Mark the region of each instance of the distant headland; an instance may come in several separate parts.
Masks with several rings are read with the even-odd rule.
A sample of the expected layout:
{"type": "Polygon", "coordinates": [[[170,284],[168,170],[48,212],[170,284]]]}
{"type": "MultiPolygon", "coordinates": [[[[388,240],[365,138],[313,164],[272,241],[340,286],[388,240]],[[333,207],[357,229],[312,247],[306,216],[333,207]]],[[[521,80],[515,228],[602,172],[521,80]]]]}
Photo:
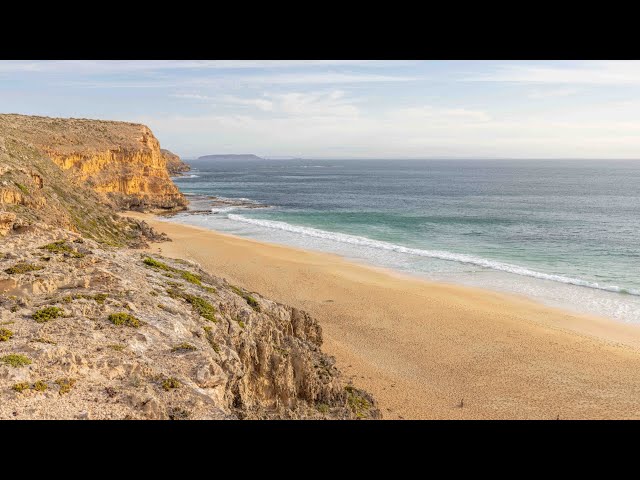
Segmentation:
{"type": "Polygon", "coordinates": [[[265,160],[257,155],[251,154],[214,154],[212,155],[207,155],[198,157],[195,161],[202,161],[225,160],[265,160]]]}

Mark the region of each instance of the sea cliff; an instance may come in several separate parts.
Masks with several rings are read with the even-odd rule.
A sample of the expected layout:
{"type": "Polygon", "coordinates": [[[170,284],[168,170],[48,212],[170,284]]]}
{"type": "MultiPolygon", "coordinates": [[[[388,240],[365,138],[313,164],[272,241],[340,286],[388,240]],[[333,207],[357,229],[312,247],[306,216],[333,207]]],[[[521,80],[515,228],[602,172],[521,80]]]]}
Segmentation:
{"type": "Polygon", "coordinates": [[[0,116],[0,130],[3,134],[33,145],[62,169],[68,172],[72,179],[89,187],[110,200],[120,209],[182,209],[188,203],[170,179],[167,167],[167,158],[161,151],[159,142],[147,126],[133,123],[82,119],[66,119],[8,114],[0,116]]]}
{"type": "Polygon", "coordinates": [[[185,172],[190,171],[191,167],[187,164],[181,160],[179,156],[170,151],[165,149],[161,149],[161,153],[162,153],[166,160],[167,168],[168,173],[172,176],[179,176],[185,172]]]}
{"type": "Polygon", "coordinates": [[[380,418],[380,413],[372,396],[354,387],[335,366],[335,360],[322,352],[323,335],[319,323],[303,311],[268,299],[201,269],[198,264],[139,251],[150,240],[167,240],[144,222],[115,214],[113,208],[176,208],[187,203],[169,179],[166,160],[152,132],[142,124],[0,115],[0,419],[173,419],[316,418],[337,419],[380,418]]]}

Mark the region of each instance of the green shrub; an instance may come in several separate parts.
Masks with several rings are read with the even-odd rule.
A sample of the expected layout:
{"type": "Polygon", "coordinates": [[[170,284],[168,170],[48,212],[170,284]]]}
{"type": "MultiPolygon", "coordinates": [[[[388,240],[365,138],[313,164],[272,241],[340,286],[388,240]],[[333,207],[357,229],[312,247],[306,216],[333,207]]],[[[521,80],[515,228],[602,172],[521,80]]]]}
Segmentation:
{"type": "Polygon", "coordinates": [[[23,355],[17,354],[11,354],[0,357],[0,362],[13,367],[16,368],[29,365],[33,362],[29,358],[23,355]]]}
{"type": "MultiPolygon", "coordinates": [[[[178,269],[170,266],[162,262],[157,260],[150,257],[145,257],[143,263],[148,266],[169,272],[177,273],[185,280],[189,282],[198,286],[202,286],[201,277],[198,275],[193,273],[186,270],[178,269]]],[[[169,273],[164,275],[170,278],[176,278],[169,273]]]]}
{"type": "Polygon", "coordinates": [[[190,303],[196,312],[202,317],[208,320],[213,322],[217,322],[217,319],[215,318],[216,308],[203,298],[192,295],[188,295],[185,299],[188,303],[190,303]]]}
{"type": "Polygon", "coordinates": [[[20,190],[20,191],[26,195],[30,194],[29,193],[29,191],[27,187],[21,183],[15,182],[15,184],[20,190]]]}
{"type": "Polygon", "coordinates": [[[235,293],[243,298],[247,303],[250,306],[256,311],[259,312],[261,311],[260,306],[256,299],[236,286],[230,285],[231,290],[235,293]]]}
{"type": "Polygon", "coordinates": [[[64,311],[57,307],[46,307],[42,309],[37,311],[33,315],[33,319],[38,323],[45,323],[54,319],[60,317],[64,315],[64,311]]]}
{"type": "Polygon", "coordinates": [[[62,378],[55,381],[55,382],[59,387],[59,395],[62,395],[67,393],[71,391],[76,382],[76,379],[62,378]]]}
{"type": "Polygon", "coordinates": [[[205,299],[182,291],[177,288],[172,288],[167,290],[167,293],[173,298],[179,298],[183,299],[193,306],[194,311],[204,318],[213,322],[217,322],[215,315],[216,311],[215,307],[206,300],[205,299]]]}
{"type": "Polygon", "coordinates": [[[171,391],[169,390],[180,388],[181,384],[176,378],[172,377],[166,379],[162,382],[162,386],[165,391],[171,391]]]}
{"type": "Polygon", "coordinates": [[[127,313],[122,312],[120,313],[116,313],[110,314],[108,318],[114,325],[119,326],[123,326],[123,325],[135,328],[139,328],[142,324],[142,322],[134,316],[127,313]]]}
{"type": "Polygon", "coordinates": [[[197,350],[197,348],[189,343],[184,342],[176,346],[171,349],[171,352],[180,352],[193,351],[197,350]]]}
{"type": "Polygon", "coordinates": [[[126,347],[126,345],[120,344],[109,344],[108,347],[116,351],[123,351],[126,347]]]}
{"type": "Polygon", "coordinates": [[[15,391],[20,393],[24,391],[29,389],[30,387],[29,383],[23,382],[19,383],[17,383],[12,386],[12,389],[15,391]]]}
{"type": "Polygon", "coordinates": [[[7,341],[13,337],[14,333],[10,330],[4,328],[0,328],[0,341],[7,341]]]}
{"type": "Polygon", "coordinates": [[[260,312],[260,306],[255,298],[247,294],[244,298],[249,306],[251,306],[255,311],[260,312]]]}
{"type": "Polygon", "coordinates": [[[21,262],[13,266],[4,270],[8,274],[22,274],[30,272],[44,269],[45,267],[32,264],[30,264],[23,262],[21,262]]]}
{"type": "Polygon", "coordinates": [[[65,254],[65,253],[75,258],[81,258],[86,255],[76,251],[72,247],[67,244],[65,240],[60,240],[40,247],[40,249],[46,250],[53,253],[65,254]]]}
{"type": "Polygon", "coordinates": [[[35,382],[32,388],[36,391],[41,392],[42,392],[46,391],[48,387],[45,381],[40,380],[35,382]]]}
{"type": "Polygon", "coordinates": [[[198,286],[202,286],[201,279],[201,277],[192,273],[188,271],[183,270],[179,270],[179,272],[182,278],[187,281],[198,286]]]}
{"type": "Polygon", "coordinates": [[[93,298],[98,304],[103,305],[108,297],[108,294],[104,293],[95,294],[93,298]]]}
{"type": "Polygon", "coordinates": [[[347,393],[347,403],[350,409],[355,413],[357,418],[363,418],[369,410],[371,406],[370,402],[365,398],[362,395],[359,391],[352,386],[345,386],[345,390],[347,393]]]}
{"type": "Polygon", "coordinates": [[[148,266],[168,271],[174,270],[166,264],[150,257],[146,257],[143,261],[144,264],[148,266]]]}

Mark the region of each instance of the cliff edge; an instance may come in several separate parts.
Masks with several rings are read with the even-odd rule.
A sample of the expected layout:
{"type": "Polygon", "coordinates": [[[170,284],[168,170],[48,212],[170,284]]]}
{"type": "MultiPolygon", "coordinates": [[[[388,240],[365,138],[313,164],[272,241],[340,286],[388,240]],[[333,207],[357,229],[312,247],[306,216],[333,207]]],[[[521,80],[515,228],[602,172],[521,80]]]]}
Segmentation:
{"type": "Polygon", "coordinates": [[[322,352],[322,327],[305,312],[270,300],[201,270],[195,263],[143,254],[126,246],[137,245],[156,235],[146,223],[114,214],[112,205],[169,207],[182,201],[169,179],[157,141],[145,126],[122,123],[0,115],[0,419],[302,419],[352,419],[381,417],[373,397],[350,384],[335,366],[333,359],[322,352]]]}
{"type": "Polygon", "coordinates": [[[91,188],[109,200],[119,208],[140,210],[151,209],[182,209],[186,207],[187,201],[169,177],[166,156],[162,154],[159,143],[149,128],[144,125],[124,122],[81,119],[68,119],[10,114],[0,114],[0,134],[33,145],[69,174],[72,179],[91,188]]]}
{"type": "Polygon", "coordinates": [[[187,164],[181,160],[179,156],[170,151],[165,149],[161,149],[161,152],[165,158],[167,166],[167,170],[171,176],[179,176],[185,172],[190,171],[191,167],[187,164]]]}

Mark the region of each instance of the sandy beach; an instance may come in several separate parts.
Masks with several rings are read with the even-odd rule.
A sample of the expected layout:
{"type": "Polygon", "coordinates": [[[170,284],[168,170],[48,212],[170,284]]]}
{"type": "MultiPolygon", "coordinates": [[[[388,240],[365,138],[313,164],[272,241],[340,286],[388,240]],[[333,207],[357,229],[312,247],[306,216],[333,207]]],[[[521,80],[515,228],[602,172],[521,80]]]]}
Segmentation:
{"type": "Polygon", "coordinates": [[[240,238],[200,228],[162,221],[149,214],[129,214],[143,219],[174,241],[151,245],[150,251],[170,257],[196,261],[209,271],[267,297],[308,311],[319,320],[324,332],[324,350],[337,358],[337,365],[358,386],[371,392],[377,400],[385,419],[533,419],[640,418],[640,328],[606,319],[585,316],[544,306],[526,299],[485,290],[430,282],[350,262],[334,255],[312,252],[240,238]]]}

